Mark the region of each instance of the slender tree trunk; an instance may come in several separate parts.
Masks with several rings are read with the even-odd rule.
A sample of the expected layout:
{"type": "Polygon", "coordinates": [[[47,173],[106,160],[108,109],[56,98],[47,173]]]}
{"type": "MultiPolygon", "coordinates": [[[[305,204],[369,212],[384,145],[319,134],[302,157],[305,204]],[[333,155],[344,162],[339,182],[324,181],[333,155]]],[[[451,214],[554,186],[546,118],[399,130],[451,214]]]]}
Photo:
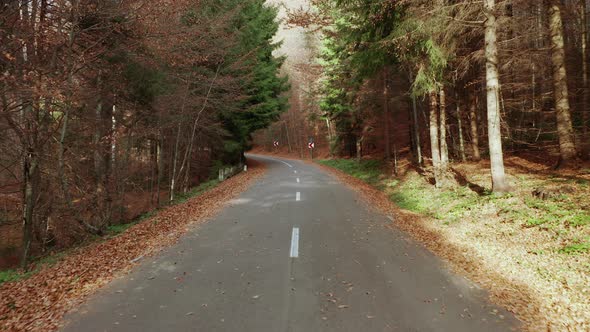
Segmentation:
{"type": "MultiPolygon", "coordinates": [[[[418,114],[416,98],[412,93],[411,97],[412,103],[412,112],[413,128],[415,140],[416,150],[415,148],[416,154],[416,160],[419,166],[423,166],[423,159],[421,147],[420,131],[419,126],[418,114]]],[[[413,82],[413,76],[410,72],[411,85],[413,82]]]]}
{"type": "Polygon", "coordinates": [[[190,166],[192,158],[193,149],[193,145],[199,122],[200,118],[208,103],[211,93],[219,74],[222,65],[219,65],[212,80],[210,84],[204,101],[194,121],[192,129],[191,134],[190,140],[179,172],[179,176],[181,175],[186,164],[186,171],[184,174],[184,179],[183,184],[185,194],[187,191],[188,181],[190,177],[190,166]]]}
{"type": "Polygon", "coordinates": [[[161,203],[160,198],[160,192],[161,184],[163,180],[164,171],[163,144],[164,146],[163,141],[161,133],[159,136],[157,148],[157,158],[158,162],[157,171],[156,197],[157,206],[160,207],[161,203]]]}
{"type": "Polygon", "coordinates": [[[178,123],[177,135],[176,138],[175,145],[173,153],[173,162],[172,173],[170,181],[170,185],[169,200],[170,202],[174,201],[175,195],[175,183],[177,167],[179,145],[181,132],[181,123],[178,123]]]}
{"type": "Polygon", "coordinates": [[[481,159],[479,147],[479,136],[477,116],[478,100],[478,96],[472,95],[471,99],[469,111],[470,119],[471,141],[472,153],[472,158],[474,161],[478,161],[481,159]]]}
{"type": "Polygon", "coordinates": [[[511,190],[506,180],[503,157],[500,115],[500,103],[499,99],[500,91],[498,68],[497,32],[497,23],[495,14],[496,8],[495,0],[484,0],[484,9],[486,18],[485,25],[485,40],[486,74],[487,107],[488,129],[488,135],[491,165],[492,189],[495,192],[505,192],[511,190]]]}
{"type": "Polygon", "coordinates": [[[112,105],[111,122],[111,156],[110,161],[111,165],[111,169],[113,172],[116,168],[116,160],[117,138],[117,131],[116,110],[116,105],[112,105]]]}
{"type": "Polygon", "coordinates": [[[391,158],[390,127],[389,104],[388,74],[387,69],[383,69],[383,103],[384,119],[384,123],[385,131],[384,129],[385,141],[385,155],[386,161],[389,165],[391,158]]]}
{"type": "Polygon", "coordinates": [[[363,138],[361,137],[357,137],[356,142],[356,159],[359,164],[362,158],[362,144],[363,138]]]}
{"type": "MultiPolygon", "coordinates": [[[[22,211],[23,225],[22,229],[23,233],[21,260],[20,264],[23,269],[27,268],[30,257],[30,250],[33,238],[33,218],[36,200],[38,164],[38,152],[35,147],[37,141],[35,124],[33,122],[32,98],[28,96],[23,98],[20,112],[21,118],[21,122],[25,130],[24,137],[21,138],[23,150],[22,169],[22,184],[23,206],[22,211]]],[[[21,60],[24,69],[31,60],[29,54],[33,52],[33,44],[30,36],[21,36],[23,43],[21,60]]],[[[20,20],[24,30],[29,28],[31,33],[34,33],[34,27],[30,26],[28,1],[20,1],[20,20]]],[[[20,71],[18,76],[25,75],[24,71],[20,71]]]]}
{"type": "Polygon", "coordinates": [[[393,168],[393,172],[395,176],[398,176],[398,155],[397,146],[394,142],[393,146],[394,158],[393,168]]]}
{"type": "Polygon", "coordinates": [[[155,145],[153,138],[148,140],[150,155],[150,179],[149,183],[150,203],[151,208],[153,208],[155,204],[155,188],[157,180],[157,166],[158,162],[157,157],[157,142],[155,145]]]}
{"type": "Polygon", "coordinates": [[[101,234],[101,230],[93,226],[82,219],[74,209],[70,192],[67,177],[65,173],[65,140],[68,128],[70,110],[68,106],[63,114],[62,125],[58,147],[58,175],[60,180],[61,188],[67,208],[74,214],[74,219],[88,232],[99,235],[101,234]]]}
{"type": "Polygon", "coordinates": [[[290,136],[289,127],[287,121],[286,121],[284,122],[283,123],[285,128],[287,141],[288,149],[289,153],[292,153],[292,148],[290,136]]]}
{"type": "Polygon", "coordinates": [[[577,154],[569,101],[569,93],[567,85],[567,74],[565,64],[565,53],[564,46],[563,25],[560,6],[560,0],[549,0],[549,28],[551,36],[551,42],[554,90],[555,106],[557,122],[557,130],[559,139],[560,155],[560,162],[558,166],[568,166],[577,159],[577,154]]]}
{"type": "Polygon", "coordinates": [[[102,73],[99,71],[97,76],[98,98],[97,104],[95,109],[94,120],[93,149],[94,172],[95,180],[95,190],[94,201],[96,210],[100,210],[102,205],[102,197],[104,192],[103,171],[103,159],[101,139],[102,137],[102,123],[103,101],[102,94],[100,91],[102,88],[102,73]]]}
{"type": "Polygon", "coordinates": [[[439,140],[439,132],[438,123],[439,125],[438,106],[437,95],[435,91],[430,93],[430,114],[429,118],[430,126],[429,130],[430,132],[430,138],[432,158],[435,182],[435,186],[438,188],[442,187],[441,170],[441,160],[439,140]]]}
{"type": "Polygon", "coordinates": [[[101,233],[98,229],[84,221],[74,210],[68,182],[65,172],[65,141],[68,129],[70,113],[72,108],[71,102],[73,97],[74,69],[74,58],[73,47],[75,36],[75,30],[77,19],[78,2],[73,0],[70,19],[73,23],[69,32],[68,47],[68,77],[67,81],[68,85],[68,90],[66,104],[62,119],[62,126],[60,136],[58,143],[58,176],[60,181],[62,193],[67,207],[74,215],[75,220],[86,230],[94,234],[101,233]]]}
{"type": "Polygon", "coordinates": [[[459,139],[459,151],[462,161],[465,162],[466,160],[465,147],[463,131],[462,120],[462,113],[461,106],[459,100],[458,95],[456,95],[457,118],[458,131],[459,139]]]}
{"type": "MultiPolygon", "coordinates": [[[[178,123],[177,135],[174,148],[173,155],[173,165],[172,172],[170,180],[169,195],[169,201],[172,202],[173,200],[174,202],[177,171],[178,153],[180,141],[181,131],[181,122],[178,123]]],[[[186,89],[185,94],[183,98],[180,112],[183,114],[186,106],[187,100],[190,94],[190,83],[186,83],[186,89]]],[[[182,173],[182,170],[178,173],[182,173]]]]}
{"type": "Polygon", "coordinates": [[[447,135],[446,107],[446,94],[443,86],[440,90],[440,100],[439,111],[440,121],[439,125],[440,137],[440,145],[441,167],[441,172],[444,173],[447,171],[449,162],[447,135]]]}
{"type": "Polygon", "coordinates": [[[581,34],[582,48],[583,82],[583,96],[582,125],[583,123],[582,132],[582,147],[584,158],[590,158],[590,137],[588,128],[590,124],[589,122],[590,114],[590,93],[588,59],[588,14],[586,0],[580,0],[580,13],[582,20],[582,30],[581,34]]]}
{"type": "Polygon", "coordinates": [[[32,146],[28,146],[25,155],[23,174],[23,200],[24,204],[23,211],[23,248],[21,260],[21,268],[25,269],[27,268],[30,256],[30,249],[33,237],[33,214],[35,207],[38,183],[38,159],[37,152],[32,146]]]}

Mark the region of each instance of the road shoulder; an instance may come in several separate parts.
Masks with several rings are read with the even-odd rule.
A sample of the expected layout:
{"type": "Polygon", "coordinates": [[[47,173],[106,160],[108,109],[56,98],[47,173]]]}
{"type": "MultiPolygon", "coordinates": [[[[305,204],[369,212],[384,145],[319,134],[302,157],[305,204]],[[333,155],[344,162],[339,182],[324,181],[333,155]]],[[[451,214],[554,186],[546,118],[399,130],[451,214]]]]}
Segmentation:
{"type": "Polygon", "coordinates": [[[389,227],[403,231],[409,234],[416,240],[423,244],[426,248],[445,261],[454,272],[465,276],[487,290],[491,301],[505,308],[515,314],[517,318],[523,322],[526,329],[533,331],[544,330],[546,320],[541,317],[540,304],[535,301],[527,285],[517,283],[507,278],[468,252],[469,248],[459,246],[445,237],[445,235],[429,224],[423,216],[398,208],[385,193],[359,179],[345,173],[337,169],[328,166],[317,164],[318,167],[328,172],[352,189],[357,192],[368,206],[388,216],[392,221],[389,227]]]}
{"type": "Polygon", "coordinates": [[[130,228],[119,236],[74,250],[58,263],[43,269],[29,278],[13,282],[8,282],[0,286],[0,329],[7,331],[19,330],[36,331],[50,331],[59,328],[63,315],[93,294],[99,289],[118,277],[128,272],[146,257],[154,255],[177,242],[180,237],[193,227],[208,220],[222,210],[227,201],[238,196],[264,174],[266,168],[260,163],[252,163],[248,171],[231,178],[199,196],[180,204],[166,208],[151,218],[130,228]]]}

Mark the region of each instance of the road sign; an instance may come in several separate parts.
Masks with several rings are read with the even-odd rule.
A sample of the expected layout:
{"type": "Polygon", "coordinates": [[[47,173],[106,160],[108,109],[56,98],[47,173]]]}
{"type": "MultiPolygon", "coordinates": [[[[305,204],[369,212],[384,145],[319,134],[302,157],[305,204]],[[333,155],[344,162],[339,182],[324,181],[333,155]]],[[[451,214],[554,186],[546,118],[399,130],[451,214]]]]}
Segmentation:
{"type": "Polygon", "coordinates": [[[309,144],[308,142],[308,147],[309,149],[313,149],[315,148],[315,144],[314,142],[310,142],[309,144]]]}
{"type": "Polygon", "coordinates": [[[278,147],[279,146],[279,142],[278,141],[274,141],[273,144],[274,147],[278,147]]]}

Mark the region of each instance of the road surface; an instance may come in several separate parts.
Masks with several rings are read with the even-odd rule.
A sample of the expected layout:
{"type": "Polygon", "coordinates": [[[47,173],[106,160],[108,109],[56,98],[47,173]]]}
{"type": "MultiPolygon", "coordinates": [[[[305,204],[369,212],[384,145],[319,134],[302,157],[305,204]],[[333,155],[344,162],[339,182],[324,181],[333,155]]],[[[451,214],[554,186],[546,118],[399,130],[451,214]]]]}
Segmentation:
{"type": "Polygon", "coordinates": [[[450,272],[442,261],[400,231],[393,231],[384,225],[395,221],[370,209],[360,199],[357,194],[317,167],[302,162],[258,156],[249,156],[268,164],[267,174],[235,200],[231,201],[218,216],[189,232],[181,241],[158,256],[144,261],[131,273],[113,282],[66,318],[65,331],[306,331],[478,331],[510,331],[518,327],[517,321],[510,313],[489,303],[484,292],[467,280],[450,272]]]}

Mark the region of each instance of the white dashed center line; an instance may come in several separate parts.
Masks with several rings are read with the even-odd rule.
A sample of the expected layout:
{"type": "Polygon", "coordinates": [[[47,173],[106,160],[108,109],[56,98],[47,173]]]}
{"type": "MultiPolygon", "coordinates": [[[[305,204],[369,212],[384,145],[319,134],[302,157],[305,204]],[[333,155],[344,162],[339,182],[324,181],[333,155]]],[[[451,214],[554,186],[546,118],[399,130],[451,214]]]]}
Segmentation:
{"type": "Polygon", "coordinates": [[[300,178],[297,178],[297,183],[300,183],[300,178]]]}
{"type": "Polygon", "coordinates": [[[297,174],[297,172],[298,171],[294,170],[294,173],[297,174]]]}
{"type": "Polygon", "coordinates": [[[296,201],[300,201],[301,200],[300,193],[301,192],[296,192],[296,201]]]}
{"type": "Polygon", "coordinates": [[[299,240],[299,229],[298,227],[294,227],[292,231],[292,235],[290,253],[290,257],[293,258],[297,258],[298,256],[298,250],[299,244],[298,246],[299,240]]]}

